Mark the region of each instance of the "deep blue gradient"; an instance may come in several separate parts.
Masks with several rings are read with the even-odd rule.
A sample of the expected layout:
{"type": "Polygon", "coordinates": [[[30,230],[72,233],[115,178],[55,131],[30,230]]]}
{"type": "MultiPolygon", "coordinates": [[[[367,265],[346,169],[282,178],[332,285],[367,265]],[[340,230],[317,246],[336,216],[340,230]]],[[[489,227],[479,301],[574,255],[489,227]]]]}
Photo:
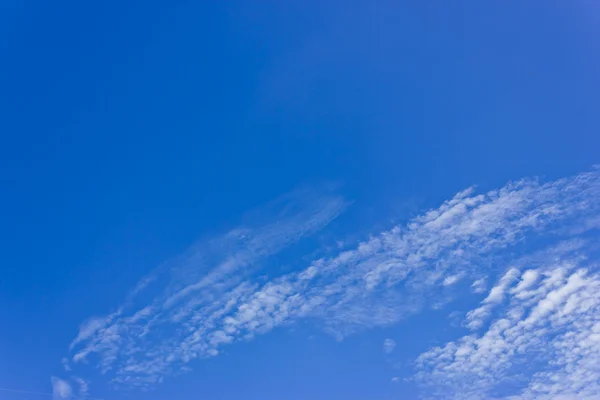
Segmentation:
{"type": "MultiPolygon", "coordinates": [[[[49,376],[60,372],[60,361],[82,320],[114,308],[140,277],[199,238],[234,227],[246,212],[302,184],[337,181],[344,196],[360,206],[351,210],[352,222],[339,223],[340,239],[414,212],[415,207],[432,207],[473,183],[487,190],[521,177],[537,175],[552,179],[585,170],[600,161],[600,7],[592,1],[332,2],[101,1],[23,2],[9,0],[0,7],[0,386],[47,392],[49,376]]],[[[303,332],[281,330],[256,339],[251,346],[236,343],[225,356],[198,363],[193,373],[170,380],[154,392],[129,395],[131,399],[331,399],[388,399],[400,395],[389,384],[389,369],[380,352],[384,331],[338,343],[324,334],[308,341],[312,327],[303,332]]],[[[0,393],[1,399],[20,400],[33,396],[0,393]]],[[[406,341],[420,333],[402,331],[406,341]]]]}

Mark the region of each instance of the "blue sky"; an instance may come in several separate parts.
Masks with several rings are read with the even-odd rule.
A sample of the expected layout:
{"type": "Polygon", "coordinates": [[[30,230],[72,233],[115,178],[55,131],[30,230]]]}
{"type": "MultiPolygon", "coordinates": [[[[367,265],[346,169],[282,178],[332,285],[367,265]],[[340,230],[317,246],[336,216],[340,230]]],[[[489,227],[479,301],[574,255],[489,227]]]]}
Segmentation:
{"type": "Polygon", "coordinates": [[[593,1],[419,2],[153,2],[22,2],[7,0],[0,11],[0,267],[0,399],[200,399],[594,399],[600,397],[600,260],[598,231],[600,227],[600,112],[600,8],[593,1]]]}

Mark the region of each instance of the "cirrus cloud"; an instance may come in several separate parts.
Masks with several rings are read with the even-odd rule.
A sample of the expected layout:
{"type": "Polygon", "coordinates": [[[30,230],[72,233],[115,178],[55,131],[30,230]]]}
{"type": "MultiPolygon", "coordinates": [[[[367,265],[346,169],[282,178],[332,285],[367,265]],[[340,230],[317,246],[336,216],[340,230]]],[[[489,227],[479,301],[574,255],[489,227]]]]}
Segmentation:
{"type": "MultiPolygon", "coordinates": [[[[299,239],[322,228],[338,215],[347,203],[337,195],[313,196],[300,207],[283,207],[285,211],[252,228],[236,228],[224,236],[200,243],[162,269],[143,279],[124,304],[105,317],[92,319],[82,326],[72,344],[70,358],[73,363],[93,362],[114,384],[146,388],[159,383],[166,377],[187,371],[192,360],[216,356],[228,345],[266,333],[277,327],[308,318],[338,339],[365,329],[393,324],[427,308],[438,308],[465,293],[486,291],[486,281],[499,273],[498,266],[516,256],[523,258],[525,240],[559,243],[553,248],[556,254],[575,254],[588,245],[583,236],[600,226],[600,174],[595,170],[571,177],[543,183],[535,179],[525,179],[483,194],[467,188],[441,205],[389,230],[375,234],[351,249],[309,262],[303,269],[265,280],[260,279],[260,266],[265,260],[299,239]],[[146,302],[138,298],[154,284],[160,289],[146,302]],[[477,277],[468,283],[467,277],[477,277]]],[[[507,303],[524,296],[551,276],[551,270],[523,269],[516,265],[505,271],[479,306],[467,315],[466,325],[476,333],[507,303]]],[[[595,281],[595,274],[578,270],[564,277],[580,290],[595,281]]],[[[557,296],[567,296],[559,291],[536,309],[537,320],[544,321],[556,310],[557,296]]],[[[428,361],[435,355],[420,357],[420,382],[430,383],[437,364],[428,361]]],[[[469,336],[459,353],[469,354],[468,340],[476,341],[478,336],[469,336]]],[[[508,313],[515,316],[524,304],[508,313]]]]}

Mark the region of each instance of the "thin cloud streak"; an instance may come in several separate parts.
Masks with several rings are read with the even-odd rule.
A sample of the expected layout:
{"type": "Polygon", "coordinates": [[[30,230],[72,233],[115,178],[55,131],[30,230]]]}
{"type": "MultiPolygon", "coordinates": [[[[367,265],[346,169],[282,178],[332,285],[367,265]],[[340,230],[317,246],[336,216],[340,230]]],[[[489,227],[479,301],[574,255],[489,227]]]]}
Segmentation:
{"type": "MultiPolygon", "coordinates": [[[[284,196],[249,214],[243,225],[228,232],[224,235],[200,241],[183,254],[166,263],[141,280],[129,294],[125,303],[114,312],[104,317],[93,317],[81,324],[79,333],[70,345],[72,368],[77,364],[88,362],[90,355],[98,356],[97,364],[102,373],[107,373],[123,358],[129,359],[117,372],[114,381],[136,386],[158,383],[165,374],[174,373],[191,359],[212,354],[210,349],[200,350],[197,345],[185,352],[181,347],[192,341],[189,334],[195,324],[207,324],[206,313],[224,307],[234,308],[234,303],[227,304],[226,298],[231,302],[258,287],[245,281],[259,268],[261,263],[299,240],[320,230],[343,212],[349,203],[327,186],[316,189],[302,188],[284,196]],[[174,341],[170,346],[157,347],[153,344],[154,338],[170,328],[175,323],[180,327],[169,333],[174,341]],[[155,372],[141,379],[135,379],[131,377],[141,370],[155,372]],[[155,350],[149,353],[152,359],[145,362],[147,348],[155,350]],[[158,351],[172,355],[165,359],[158,351]],[[150,295],[150,302],[139,300],[150,295]]],[[[217,333],[212,333],[210,343],[217,343],[222,340],[217,333]]]]}
{"type": "MultiPolygon", "coordinates": [[[[281,276],[261,284],[251,273],[243,275],[239,271],[253,270],[264,259],[301,237],[325,225],[339,214],[346,203],[336,197],[320,202],[296,219],[293,215],[284,223],[251,230],[235,230],[225,237],[193,249],[167,268],[169,280],[165,289],[151,301],[129,310],[129,303],[110,315],[84,324],[73,344],[71,358],[75,364],[89,360],[92,354],[98,355],[97,364],[103,373],[111,373],[113,383],[126,386],[149,387],[161,382],[166,377],[189,369],[190,360],[218,355],[224,346],[268,332],[278,326],[309,318],[340,340],[345,336],[372,327],[389,325],[427,308],[440,308],[463,292],[485,290],[486,276],[498,273],[494,266],[519,253],[518,245],[527,240],[559,241],[583,235],[600,226],[600,173],[595,170],[572,177],[544,183],[534,179],[525,179],[484,194],[476,194],[472,188],[459,193],[439,207],[414,218],[406,224],[378,234],[348,250],[331,257],[316,260],[302,270],[281,276]],[[469,276],[478,278],[476,282],[465,280],[469,276]],[[279,231],[286,232],[279,243],[279,231]]],[[[493,293],[486,305],[496,305],[501,296],[511,296],[512,281],[493,293]]],[[[149,287],[162,281],[149,279],[149,287]]],[[[150,289],[145,287],[134,292],[143,292],[150,289]]]]}
{"type": "MultiPolygon", "coordinates": [[[[7,388],[0,388],[0,392],[18,393],[23,394],[27,394],[39,396],[54,397],[58,394],[54,393],[50,393],[33,391],[27,390],[7,388]]],[[[100,398],[89,397],[80,393],[80,395],[73,397],[71,392],[72,400],[104,400],[100,398]]],[[[64,381],[61,382],[67,383],[64,381]]]]}
{"type": "Polygon", "coordinates": [[[383,349],[385,353],[389,354],[393,352],[396,346],[396,342],[392,339],[388,338],[384,340],[383,345],[383,349]]]}

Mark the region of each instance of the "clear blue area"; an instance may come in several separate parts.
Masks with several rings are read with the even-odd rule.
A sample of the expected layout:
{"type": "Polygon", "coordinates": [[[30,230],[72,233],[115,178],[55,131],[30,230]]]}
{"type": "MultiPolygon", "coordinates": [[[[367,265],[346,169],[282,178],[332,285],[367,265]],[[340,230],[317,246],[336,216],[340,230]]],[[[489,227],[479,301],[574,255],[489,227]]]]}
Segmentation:
{"type": "MultiPolygon", "coordinates": [[[[129,289],[156,266],[180,253],[199,238],[219,234],[238,225],[247,212],[303,184],[338,182],[338,192],[352,203],[346,216],[335,221],[327,239],[357,240],[443,202],[457,192],[473,184],[485,191],[523,177],[540,176],[550,180],[588,170],[600,160],[600,6],[592,1],[281,2],[101,1],[24,2],[7,0],[0,8],[0,387],[50,393],[50,376],[64,374],[60,364],[82,321],[93,315],[106,315],[123,301],[129,289]]],[[[231,345],[222,356],[194,362],[190,373],[170,378],[151,392],[109,390],[100,376],[92,380],[90,396],[112,399],[367,399],[418,398],[414,384],[390,385],[391,376],[410,377],[409,366],[382,353],[380,344],[387,336],[396,335],[396,357],[411,360],[425,350],[400,344],[421,340],[420,326],[437,326],[419,314],[408,328],[398,325],[351,336],[339,342],[308,322],[231,345]]],[[[0,392],[1,400],[36,399],[36,395],[0,392]]],[[[288,261],[292,268],[304,268],[292,251],[288,261]]]]}

